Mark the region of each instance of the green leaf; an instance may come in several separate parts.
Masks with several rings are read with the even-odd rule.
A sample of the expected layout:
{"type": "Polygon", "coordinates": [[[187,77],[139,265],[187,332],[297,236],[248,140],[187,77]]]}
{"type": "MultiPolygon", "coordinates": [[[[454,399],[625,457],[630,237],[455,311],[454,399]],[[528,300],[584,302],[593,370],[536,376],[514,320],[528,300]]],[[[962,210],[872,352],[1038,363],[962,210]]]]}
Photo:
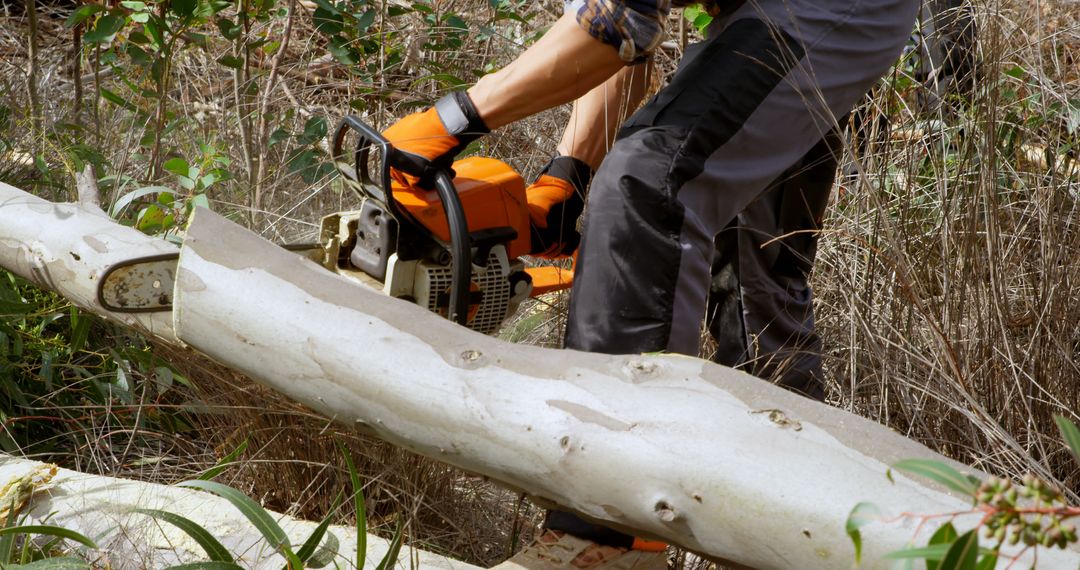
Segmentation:
{"type": "Polygon", "coordinates": [[[216,21],[216,25],[224,38],[230,40],[234,40],[240,36],[242,32],[242,27],[234,23],[233,21],[226,18],[218,18],[216,21]]]}
{"type": "Polygon", "coordinates": [[[0,536],[12,534],[31,534],[52,536],[71,540],[95,550],[99,547],[92,540],[77,532],[61,527],[49,525],[25,525],[0,529],[0,536]]]}
{"type": "Polygon", "coordinates": [[[325,567],[334,562],[338,555],[340,548],[340,540],[332,532],[328,532],[326,541],[317,549],[307,561],[308,567],[317,569],[325,567]]]}
{"type": "Polygon", "coordinates": [[[242,569],[242,567],[234,563],[208,561],[206,562],[198,562],[178,565],[170,567],[166,570],[233,570],[242,569]]]}
{"type": "Polygon", "coordinates": [[[867,524],[880,520],[881,514],[879,509],[875,504],[867,502],[859,502],[851,511],[846,522],[846,531],[852,542],[855,550],[855,555],[854,559],[856,564],[861,563],[861,557],[862,541],[860,529],[867,524]]]}
{"type": "Polygon", "coordinates": [[[197,194],[190,199],[188,203],[190,208],[200,208],[211,209],[209,200],[205,194],[197,194]]]}
{"type": "Polygon", "coordinates": [[[234,505],[259,531],[273,548],[281,552],[288,562],[298,568],[303,567],[291,548],[289,538],[269,513],[253,500],[234,488],[213,481],[189,480],[178,484],[178,486],[203,490],[224,498],[234,505]]]}
{"type": "Polygon", "coordinates": [[[915,459],[911,459],[898,462],[892,467],[910,473],[923,476],[943,485],[959,493],[973,497],[977,489],[977,480],[961,473],[939,460],[915,459]]]}
{"type": "MultiPolygon", "coordinates": [[[[15,535],[8,535],[4,536],[0,536],[0,562],[11,560],[11,553],[14,545],[15,535]]],[[[7,507],[8,516],[4,524],[4,528],[9,528],[14,526],[16,522],[16,514],[18,499],[18,493],[13,493],[10,501],[7,507]]]]}
{"type": "Polygon", "coordinates": [[[1065,417],[1060,415],[1055,415],[1054,419],[1062,435],[1063,439],[1069,447],[1076,462],[1080,465],[1080,429],[1075,424],[1065,417]]]}
{"type": "Polygon", "coordinates": [[[98,19],[93,30],[86,33],[83,38],[86,43],[100,43],[102,44],[111,42],[116,33],[123,27],[126,22],[126,17],[116,13],[109,13],[98,19]]]}
{"type": "Polygon", "coordinates": [[[212,467],[208,469],[198,476],[197,480],[210,480],[224,471],[235,462],[237,458],[241,456],[247,449],[249,442],[246,438],[232,451],[222,458],[212,467]]]}
{"type": "Polygon", "coordinates": [[[70,310],[71,330],[70,351],[73,353],[80,351],[84,347],[87,340],[92,322],[92,317],[88,314],[81,314],[77,308],[73,307],[70,310]]]}
{"type": "Polygon", "coordinates": [[[951,544],[939,544],[930,546],[914,548],[908,548],[901,550],[888,553],[883,556],[884,559],[898,560],[907,559],[925,559],[928,561],[938,561],[942,560],[951,547],[951,544]]]}
{"type": "Polygon", "coordinates": [[[345,65],[356,65],[358,61],[358,52],[350,45],[348,41],[339,35],[335,35],[330,38],[327,47],[333,57],[341,63],[345,65]]]}
{"type": "Polygon", "coordinates": [[[976,570],[995,570],[998,560],[998,555],[995,553],[988,553],[983,555],[976,567],[976,570]]]}
{"type": "Polygon", "coordinates": [[[375,570],[392,570],[396,565],[402,544],[403,532],[403,522],[399,515],[397,522],[396,529],[387,551],[382,559],[375,570]]]}
{"type": "Polygon", "coordinates": [[[353,491],[357,528],[357,543],[356,547],[357,561],[357,568],[365,568],[367,546],[366,541],[367,536],[366,521],[366,508],[362,485],[357,470],[347,449],[339,441],[338,446],[345,459],[353,491]]]}
{"type": "Polygon", "coordinates": [[[187,161],[182,158],[176,157],[178,158],[173,158],[165,162],[162,166],[164,169],[174,174],[181,176],[189,176],[190,167],[187,161]]]}
{"type": "Polygon", "coordinates": [[[268,143],[268,147],[272,147],[277,144],[284,141],[289,139],[292,136],[289,132],[279,128],[277,129],[270,135],[268,143]]]}
{"type": "Polygon", "coordinates": [[[79,7],[69,16],[65,23],[65,28],[72,28],[85,21],[95,14],[105,11],[105,7],[99,4],[87,4],[79,7]]]}
{"type": "Polygon", "coordinates": [[[135,509],[135,512],[149,516],[155,519],[164,521],[175,526],[187,534],[204,550],[211,561],[234,564],[234,560],[230,552],[215,538],[206,530],[192,520],[176,514],[164,511],[152,509],[135,509]]]}
{"type": "Polygon", "coordinates": [[[10,564],[2,566],[6,570],[82,570],[91,569],[92,567],[88,562],[76,557],[61,557],[57,558],[50,558],[36,561],[25,564],[10,564]]]}
{"type": "Polygon", "coordinates": [[[334,501],[335,506],[320,523],[297,552],[297,557],[310,568],[322,568],[329,564],[336,556],[340,546],[338,538],[332,533],[326,533],[338,502],[334,501]],[[325,535],[326,539],[325,544],[319,545],[325,535]]]}
{"type": "Polygon", "coordinates": [[[344,19],[340,12],[332,12],[327,10],[321,6],[316,8],[313,17],[316,30],[325,35],[330,36],[341,33],[344,29],[344,19]]]}
{"type": "MultiPolygon", "coordinates": [[[[950,545],[958,539],[958,533],[951,522],[945,524],[936,531],[929,541],[929,545],[950,545]]],[[[927,560],[927,570],[938,570],[940,564],[936,561],[927,560]]]]}
{"type": "Polygon", "coordinates": [[[941,563],[940,570],[975,570],[979,551],[977,529],[973,529],[960,537],[952,544],[941,563]]]}
{"type": "Polygon", "coordinates": [[[152,17],[150,21],[146,22],[143,27],[155,47],[161,49],[165,46],[164,37],[162,31],[162,27],[163,27],[156,17],[152,17]]]}
{"type": "Polygon", "coordinates": [[[309,118],[305,125],[303,133],[299,138],[297,142],[301,145],[307,145],[315,143],[322,139],[327,135],[328,129],[325,118],[321,116],[309,118]]]}
{"type": "Polygon", "coordinates": [[[148,186],[134,190],[123,195],[114,203],[110,211],[110,216],[116,218],[119,214],[125,208],[134,201],[147,195],[161,193],[172,193],[172,189],[162,186],[148,186]]]}
{"type": "Polygon", "coordinates": [[[135,113],[140,112],[139,108],[135,105],[109,89],[102,87],[100,91],[101,96],[107,101],[135,113]]]}
{"type": "Polygon", "coordinates": [[[193,14],[198,5],[198,0],[171,0],[169,7],[171,12],[181,18],[188,18],[193,14]]]}
{"type": "Polygon", "coordinates": [[[230,55],[224,55],[215,60],[220,64],[226,67],[234,69],[242,69],[244,65],[243,60],[238,57],[230,55]]]}

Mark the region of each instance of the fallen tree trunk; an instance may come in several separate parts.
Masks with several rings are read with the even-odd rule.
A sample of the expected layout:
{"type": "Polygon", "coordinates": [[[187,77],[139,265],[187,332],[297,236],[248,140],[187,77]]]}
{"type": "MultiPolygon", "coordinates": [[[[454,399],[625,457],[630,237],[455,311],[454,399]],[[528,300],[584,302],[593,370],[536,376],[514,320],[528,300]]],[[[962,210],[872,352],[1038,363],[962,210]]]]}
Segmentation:
{"type": "MultiPolygon", "coordinates": [[[[177,527],[133,511],[137,509],[161,510],[189,518],[206,530],[233,554],[242,567],[280,570],[287,563],[239,510],[225,499],[207,493],[184,488],[91,475],[60,469],[48,484],[36,490],[27,507],[20,511],[21,525],[48,524],[73,530],[93,539],[101,549],[87,557],[95,559],[95,567],[106,567],[118,570],[156,568],[207,560],[207,555],[195,541],[177,527]]],[[[407,547],[401,550],[396,568],[407,569],[415,558],[421,567],[444,570],[473,570],[477,567],[421,550],[410,551],[407,547]]],[[[356,559],[357,532],[354,527],[335,525],[328,529],[339,545],[333,561],[344,568],[350,568],[356,559]]],[[[0,454],[0,486],[43,468],[45,464],[0,454]]],[[[272,513],[273,517],[286,533],[295,550],[311,535],[318,524],[272,513]]],[[[366,568],[375,568],[389,548],[389,540],[367,534],[366,568]]]]}
{"type": "MultiPolygon", "coordinates": [[[[794,395],[745,374],[696,359],[673,356],[610,356],[513,345],[459,327],[404,301],[390,299],[287,252],[208,211],[198,211],[182,250],[174,301],[175,332],[181,341],[338,421],[375,434],[404,447],[484,475],[595,520],[647,536],[665,539],[703,554],[757,568],[821,569],[850,567],[854,551],[843,524],[855,503],[873,500],[889,518],[902,512],[932,514],[969,510],[970,503],[935,486],[897,473],[885,477],[889,464],[907,458],[945,459],[881,426],[848,413],[794,395]]],[[[911,517],[880,520],[863,527],[866,567],[888,567],[882,555],[911,543],[923,544],[943,518],[923,525],[911,517]]],[[[1042,551],[1038,560],[1048,568],[1077,567],[1078,553],[1042,551]]],[[[961,530],[975,526],[981,516],[973,514],[952,521],[961,530]]],[[[0,206],[0,228],[6,221],[0,206]]]]}

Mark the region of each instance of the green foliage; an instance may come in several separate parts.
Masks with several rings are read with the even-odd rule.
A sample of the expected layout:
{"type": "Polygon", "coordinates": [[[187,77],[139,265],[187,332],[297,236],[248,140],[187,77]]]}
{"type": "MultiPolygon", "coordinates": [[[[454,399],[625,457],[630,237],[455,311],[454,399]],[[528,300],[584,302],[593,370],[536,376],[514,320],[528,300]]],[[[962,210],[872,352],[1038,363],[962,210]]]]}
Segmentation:
{"type": "Polygon", "coordinates": [[[854,559],[857,564],[861,562],[862,544],[862,540],[860,528],[869,523],[876,521],[881,515],[879,508],[872,503],[866,502],[860,502],[854,507],[849,516],[846,523],[846,531],[853,543],[855,551],[854,559]]]}
{"type": "Polygon", "coordinates": [[[219,562],[231,564],[235,564],[235,560],[226,548],[206,530],[193,521],[177,514],[155,509],[138,509],[134,511],[171,524],[184,532],[189,536],[205,551],[211,562],[219,562]]]}
{"type": "MultiPolygon", "coordinates": [[[[919,559],[926,561],[927,570],[989,570],[995,568],[1003,546],[1021,544],[1027,548],[1065,548],[1078,541],[1077,527],[1065,521],[1080,516],[1080,507],[1068,505],[1062,493],[1029,473],[1018,486],[1010,480],[991,477],[985,481],[961,473],[945,463],[932,460],[905,460],[895,464],[893,468],[930,479],[956,492],[971,498],[973,505],[971,514],[981,514],[982,518],[976,527],[960,535],[950,520],[940,527],[923,548],[914,546],[887,554],[886,559],[909,561],[919,559]],[[980,529],[994,547],[980,548],[978,536],[980,529]]],[[[853,508],[847,521],[847,531],[854,545],[856,565],[861,561],[862,542],[859,528],[882,518],[879,509],[871,503],[861,502],[853,508]]],[[[1080,462],[1080,429],[1064,416],[1055,416],[1055,420],[1072,455],[1080,462]]],[[[923,522],[938,515],[923,515],[923,522]]],[[[965,513],[951,513],[950,519],[965,513]]]]}
{"type": "Polygon", "coordinates": [[[0,420],[5,428],[0,433],[0,449],[8,453],[35,454],[67,453],[68,449],[85,443],[82,436],[87,431],[107,425],[124,430],[135,428],[161,433],[175,433],[191,430],[181,412],[162,413],[152,407],[144,409],[142,404],[167,403],[174,395],[173,384],[187,384],[186,379],[150,352],[135,338],[94,316],[79,310],[53,294],[44,291],[7,272],[0,271],[0,420]]]}
{"type": "Polygon", "coordinates": [[[51,525],[33,525],[17,524],[13,513],[0,530],[0,568],[11,569],[26,568],[45,570],[82,570],[91,568],[90,564],[79,558],[67,555],[67,551],[61,547],[62,540],[69,540],[91,549],[97,549],[95,542],[82,534],[62,527],[51,525]],[[52,537],[52,540],[45,542],[30,540],[30,536],[45,537],[52,537]],[[21,548],[15,549],[17,538],[22,538],[21,548]]]}
{"type": "Polygon", "coordinates": [[[178,486],[203,490],[219,496],[229,501],[249,520],[262,535],[268,544],[280,553],[287,561],[291,568],[301,568],[302,564],[294,551],[286,534],[269,513],[253,500],[234,488],[213,481],[191,480],[178,484],[178,486]]]}
{"type": "MultiPolygon", "coordinates": [[[[333,563],[340,547],[339,539],[328,531],[333,514],[340,502],[340,495],[327,515],[307,538],[298,550],[294,550],[288,537],[269,512],[238,489],[204,479],[181,482],[178,486],[206,491],[224,498],[241,512],[263,536],[264,540],[286,559],[286,570],[298,570],[304,568],[323,568],[333,563]]],[[[187,518],[166,511],[150,509],[136,509],[136,511],[179,528],[203,548],[210,560],[174,567],[170,570],[187,569],[206,569],[211,570],[240,568],[232,554],[204,528],[187,518]]],[[[363,568],[366,556],[366,515],[359,476],[350,455],[341,447],[354,489],[354,498],[357,515],[357,568],[363,568]]],[[[403,525],[399,518],[388,550],[377,566],[377,570],[391,570],[396,564],[403,541],[403,525]]],[[[246,448],[246,443],[222,460],[212,472],[216,475],[239,455],[246,448]]]]}
{"type": "Polygon", "coordinates": [[[683,17],[694,26],[698,33],[704,36],[708,27],[713,22],[713,17],[699,5],[695,4],[685,8],[683,12],[683,17]]]}

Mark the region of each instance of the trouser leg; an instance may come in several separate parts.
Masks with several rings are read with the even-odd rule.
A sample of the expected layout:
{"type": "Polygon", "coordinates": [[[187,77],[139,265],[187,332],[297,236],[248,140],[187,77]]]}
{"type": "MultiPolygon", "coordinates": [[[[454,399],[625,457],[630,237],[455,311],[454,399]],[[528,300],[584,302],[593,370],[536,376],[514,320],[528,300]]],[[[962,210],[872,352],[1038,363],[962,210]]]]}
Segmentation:
{"type": "Polygon", "coordinates": [[[797,163],[786,171],[756,200],[749,205],[717,236],[706,317],[707,326],[716,343],[712,361],[741,369],[809,397],[820,400],[824,397],[821,368],[820,341],[814,327],[812,291],[807,280],[817,249],[817,234],[831,192],[842,142],[836,130],[828,134],[797,163]]]}
{"type": "Polygon", "coordinates": [[[845,115],[902,50],[917,4],[910,0],[865,0],[857,2],[825,1],[748,3],[715,30],[712,38],[693,47],[670,84],[628,121],[593,182],[571,303],[566,344],[568,348],[607,353],[632,353],[664,350],[697,355],[709,283],[714,236],[837,125],[836,118],[845,115]]]}
{"type": "MultiPolygon", "coordinates": [[[[825,136],[893,62],[909,35],[918,0],[751,0],[727,19],[714,24],[708,40],[691,48],[671,83],[628,121],[593,181],[570,305],[566,341],[567,348],[613,354],[665,351],[696,355],[705,311],[716,235],[825,136]]],[[[552,513],[548,527],[592,538],[571,514],[552,513]]]]}

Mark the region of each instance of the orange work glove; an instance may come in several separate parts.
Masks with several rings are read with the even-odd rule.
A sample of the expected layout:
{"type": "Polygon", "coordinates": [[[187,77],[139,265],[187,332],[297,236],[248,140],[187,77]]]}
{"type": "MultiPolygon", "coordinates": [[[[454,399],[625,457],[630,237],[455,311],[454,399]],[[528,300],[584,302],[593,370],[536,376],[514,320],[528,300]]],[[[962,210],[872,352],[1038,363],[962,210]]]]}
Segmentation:
{"type": "Polygon", "coordinates": [[[390,158],[391,176],[395,186],[431,188],[436,171],[449,169],[455,157],[473,141],[490,131],[484,123],[471,100],[465,92],[455,92],[440,99],[432,108],[405,117],[384,131],[383,135],[398,152],[390,158]]]}
{"type": "Polygon", "coordinates": [[[577,222],[584,208],[585,193],[592,176],[592,169],[585,163],[571,156],[556,156],[544,167],[536,181],[527,188],[527,205],[529,210],[531,230],[531,252],[535,255],[551,258],[570,255],[575,251],[580,241],[580,235],[577,229],[577,222]]]}

